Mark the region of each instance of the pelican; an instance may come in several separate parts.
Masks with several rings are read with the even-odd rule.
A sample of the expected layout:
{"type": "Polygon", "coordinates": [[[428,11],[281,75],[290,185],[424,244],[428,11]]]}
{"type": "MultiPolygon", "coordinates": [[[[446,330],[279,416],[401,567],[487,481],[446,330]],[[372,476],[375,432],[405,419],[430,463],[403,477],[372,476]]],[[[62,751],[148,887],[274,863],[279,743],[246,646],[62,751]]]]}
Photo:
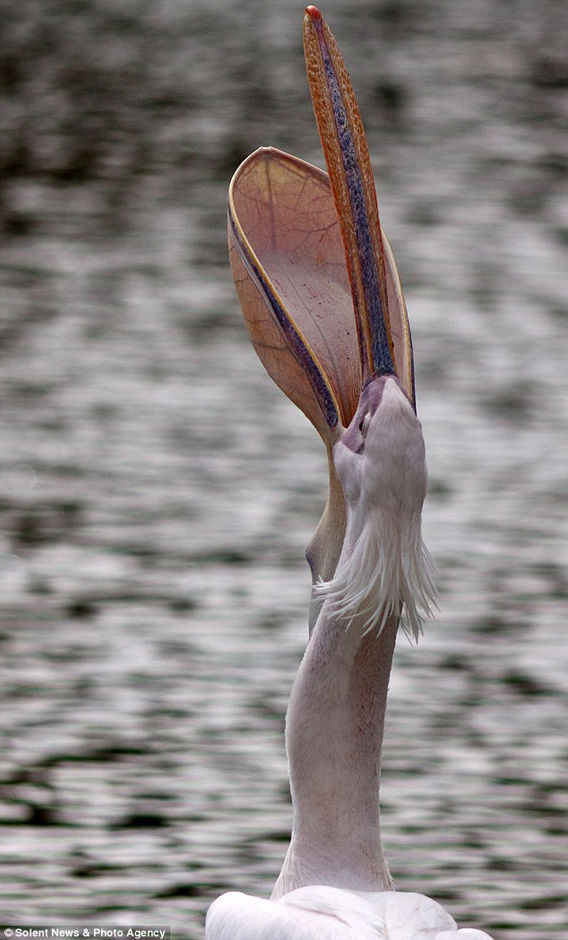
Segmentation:
{"type": "Polygon", "coordinates": [[[379,807],[380,764],[388,684],[398,626],[417,638],[435,602],[433,564],[421,536],[421,515],[427,480],[424,443],[416,408],[411,337],[403,294],[392,252],[381,230],[372,170],[359,110],[339,48],[317,7],[307,6],[304,17],[304,50],[312,101],[329,173],[273,148],[258,149],[236,170],[229,191],[228,234],[233,276],[252,343],[270,376],[312,422],[326,446],[329,463],[329,494],[325,510],[306,552],[313,579],[307,647],[292,689],[285,723],[293,814],[292,840],[270,900],[229,891],[211,904],[206,919],[206,940],[491,940],[478,929],[458,929],[454,919],[434,900],[416,893],[395,891],[382,848],[379,807]]]}

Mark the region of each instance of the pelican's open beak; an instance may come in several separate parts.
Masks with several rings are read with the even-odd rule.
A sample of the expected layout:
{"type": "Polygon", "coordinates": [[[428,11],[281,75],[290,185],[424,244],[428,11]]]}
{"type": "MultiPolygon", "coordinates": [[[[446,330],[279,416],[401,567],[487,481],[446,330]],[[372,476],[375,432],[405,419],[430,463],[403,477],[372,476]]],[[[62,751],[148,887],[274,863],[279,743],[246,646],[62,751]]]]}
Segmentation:
{"type": "Polygon", "coordinates": [[[304,161],[272,148],[260,148],[241,164],[230,183],[228,216],[230,256],[234,280],[253,345],[273,381],[305,412],[329,447],[354,416],[362,387],[375,375],[396,373],[413,404],[415,400],[411,337],[403,295],[394,258],[380,225],[373,175],[362,122],[348,73],[333,35],[316,7],[308,6],[304,18],[304,47],[309,85],[329,175],[304,161]]]}
{"type": "MultiPolygon", "coordinates": [[[[332,449],[356,413],[362,389],[376,376],[395,373],[415,408],[415,399],[411,337],[403,295],[393,255],[380,226],[373,176],[363,127],[351,83],[337,44],[316,6],[308,6],[304,18],[304,47],[309,85],[329,175],[295,157],[272,148],[260,148],[241,164],[230,183],[228,218],[230,258],[234,280],[254,348],[274,381],[314,424],[326,445],[329,463],[329,494],[326,508],[306,552],[315,582],[332,578],[345,536],[345,503],[332,458],[332,449]]],[[[313,594],[309,628],[314,625],[323,599],[313,594]]]]}

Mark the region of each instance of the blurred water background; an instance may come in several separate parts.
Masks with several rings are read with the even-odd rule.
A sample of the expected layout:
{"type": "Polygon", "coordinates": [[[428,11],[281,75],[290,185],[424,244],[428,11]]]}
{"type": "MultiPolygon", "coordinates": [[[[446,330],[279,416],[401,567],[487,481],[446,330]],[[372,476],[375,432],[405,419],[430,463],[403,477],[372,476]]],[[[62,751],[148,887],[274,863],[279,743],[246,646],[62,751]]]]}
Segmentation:
{"type": "MultiPolygon", "coordinates": [[[[227,182],[240,160],[259,145],[272,144],[322,165],[301,54],[302,3],[236,0],[2,0],[0,416],[1,606],[0,910],[3,923],[170,924],[180,938],[200,938],[207,903],[226,888],[269,894],[287,845],[290,814],[282,731],[289,688],[305,645],[309,579],[302,552],[322,509],[327,480],[323,450],[314,430],[267,378],[249,346],[228,271],[224,231],[227,182]]],[[[426,537],[440,568],[441,611],[416,650],[400,639],[391,685],[384,756],[383,811],[386,847],[398,888],[430,893],[463,922],[484,926],[500,940],[565,940],[568,935],[567,430],[568,63],[566,6],[553,0],[427,0],[329,0],[322,8],[342,46],[359,97],[380,184],[383,223],[397,256],[414,330],[418,401],[429,454],[430,490],[425,516],[426,537]]]]}

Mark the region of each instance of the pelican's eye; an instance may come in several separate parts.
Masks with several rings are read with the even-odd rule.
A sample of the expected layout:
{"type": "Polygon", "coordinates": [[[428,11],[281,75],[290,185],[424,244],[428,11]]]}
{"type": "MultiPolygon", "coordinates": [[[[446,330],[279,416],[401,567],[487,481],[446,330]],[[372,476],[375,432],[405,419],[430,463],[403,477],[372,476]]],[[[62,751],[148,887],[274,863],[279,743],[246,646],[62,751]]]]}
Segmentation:
{"type": "Polygon", "coordinates": [[[359,423],[358,429],[362,436],[365,436],[367,432],[371,420],[371,416],[368,411],[363,417],[359,423]]]}

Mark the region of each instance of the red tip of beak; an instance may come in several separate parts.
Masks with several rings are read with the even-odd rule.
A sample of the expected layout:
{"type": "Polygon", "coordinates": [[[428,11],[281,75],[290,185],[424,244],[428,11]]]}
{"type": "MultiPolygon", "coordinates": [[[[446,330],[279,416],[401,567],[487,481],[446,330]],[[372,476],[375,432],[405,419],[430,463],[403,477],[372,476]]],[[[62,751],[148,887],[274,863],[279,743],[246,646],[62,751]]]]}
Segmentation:
{"type": "Polygon", "coordinates": [[[322,18],[321,14],[319,10],[316,6],[310,5],[305,8],[305,13],[313,20],[321,20],[322,18]]]}

